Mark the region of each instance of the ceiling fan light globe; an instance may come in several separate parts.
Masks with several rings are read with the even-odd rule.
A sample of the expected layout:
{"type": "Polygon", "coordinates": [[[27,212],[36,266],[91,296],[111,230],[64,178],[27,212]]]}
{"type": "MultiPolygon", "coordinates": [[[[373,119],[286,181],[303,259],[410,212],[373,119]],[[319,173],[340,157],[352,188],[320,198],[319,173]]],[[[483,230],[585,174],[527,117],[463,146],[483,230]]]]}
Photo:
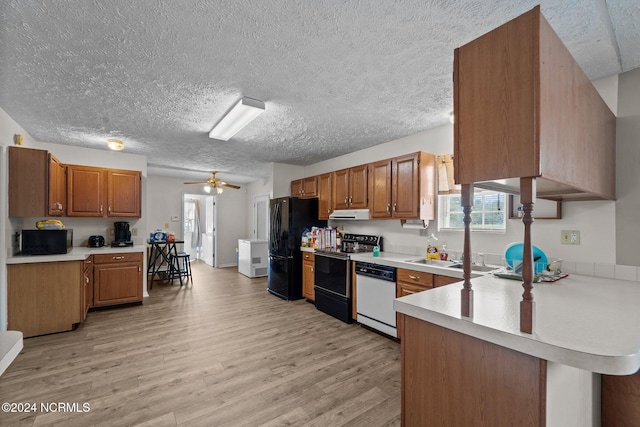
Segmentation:
{"type": "Polygon", "coordinates": [[[211,193],[211,187],[208,183],[207,185],[204,185],[203,188],[206,193],[211,193]]]}

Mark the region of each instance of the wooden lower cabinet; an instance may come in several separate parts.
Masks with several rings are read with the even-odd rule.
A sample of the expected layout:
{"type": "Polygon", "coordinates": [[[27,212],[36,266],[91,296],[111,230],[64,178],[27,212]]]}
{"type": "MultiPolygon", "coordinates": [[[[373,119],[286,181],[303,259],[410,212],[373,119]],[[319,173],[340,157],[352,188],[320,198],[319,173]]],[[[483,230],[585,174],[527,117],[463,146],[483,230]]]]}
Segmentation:
{"type": "Polygon", "coordinates": [[[8,329],[22,331],[24,338],[29,337],[71,330],[82,321],[83,291],[83,261],[66,261],[64,262],[53,262],[13,264],[7,266],[8,292],[8,329]]]}
{"type": "Polygon", "coordinates": [[[544,426],[546,422],[546,361],[432,324],[403,314],[404,326],[401,341],[401,391],[402,425],[406,427],[419,426],[468,426],[481,427],[544,426]]]}
{"type": "Polygon", "coordinates": [[[303,252],[302,263],[302,273],[303,293],[303,297],[311,301],[315,301],[314,280],[314,272],[315,258],[314,253],[308,252],[303,252]]]}
{"type": "Polygon", "coordinates": [[[454,283],[461,282],[465,279],[459,278],[446,276],[438,275],[434,275],[434,287],[438,287],[443,286],[454,283]]]}
{"type": "Polygon", "coordinates": [[[640,426],[640,405],[638,404],[640,396],[640,372],[627,376],[618,376],[602,375],[602,397],[601,401],[602,409],[602,426],[640,426]]]}
{"type": "Polygon", "coordinates": [[[142,302],[143,297],[142,293],[143,277],[142,267],[143,267],[143,253],[114,253],[106,254],[94,255],[94,282],[93,305],[95,307],[121,304],[135,302],[142,302]]]}
{"type": "MultiPolygon", "coordinates": [[[[417,271],[397,268],[396,298],[397,298],[409,295],[415,293],[425,291],[433,288],[433,274],[417,271]]],[[[403,326],[402,318],[400,313],[396,313],[397,336],[401,339],[403,326]]]]}
{"type": "Polygon", "coordinates": [[[89,256],[84,262],[83,277],[83,295],[82,302],[83,300],[82,313],[82,319],[85,320],[87,315],[88,310],[93,306],[93,285],[94,287],[93,278],[93,256],[89,256]]]}

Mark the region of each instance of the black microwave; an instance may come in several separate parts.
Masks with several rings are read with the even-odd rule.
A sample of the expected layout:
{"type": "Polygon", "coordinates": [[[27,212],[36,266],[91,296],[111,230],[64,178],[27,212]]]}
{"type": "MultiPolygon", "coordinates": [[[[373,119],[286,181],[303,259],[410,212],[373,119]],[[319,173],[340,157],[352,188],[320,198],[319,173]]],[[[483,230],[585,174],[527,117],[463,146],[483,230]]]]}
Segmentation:
{"type": "Polygon", "coordinates": [[[21,242],[22,248],[21,254],[25,255],[41,255],[64,254],[68,253],[72,249],[73,229],[63,229],[61,230],[22,230],[21,242]]]}

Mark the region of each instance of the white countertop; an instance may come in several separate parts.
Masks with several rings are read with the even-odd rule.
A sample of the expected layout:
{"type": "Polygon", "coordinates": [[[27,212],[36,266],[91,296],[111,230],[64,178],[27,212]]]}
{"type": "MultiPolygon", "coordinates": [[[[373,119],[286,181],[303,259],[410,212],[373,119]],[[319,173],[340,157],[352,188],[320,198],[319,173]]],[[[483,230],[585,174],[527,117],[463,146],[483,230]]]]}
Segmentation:
{"type": "Polygon", "coordinates": [[[51,262],[74,261],[86,259],[88,256],[96,254],[122,253],[131,252],[146,252],[147,245],[136,245],[128,247],[113,247],[107,246],[99,248],[87,247],[73,247],[71,251],[67,254],[49,255],[19,255],[8,257],[5,264],[13,264],[34,263],[51,262]]]}
{"type": "Polygon", "coordinates": [[[394,301],[394,308],[401,313],[536,357],[597,373],[617,375],[630,375],[639,370],[640,362],[640,283],[587,276],[572,275],[553,283],[534,283],[535,321],[533,334],[522,333],[519,329],[519,304],[522,298],[523,289],[520,281],[503,279],[487,275],[472,279],[474,295],[473,318],[465,319],[460,316],[461,282],[399,298],[394,301]]]}
{"type": "MultiPolygon", "coordinates": [[[[463,273],[462,269],[457,269],[441,266],[413,263],[407,262],[407,260],[414,260],[420,258],[420,256],[389,252],[380,252],[379,256],[375,257],[370,253],[352,253],[350,259],[354,261],[368,262],[383,265],[412,270],[441,275],[463,279],[463,273]]],[[[477,277],[483,274],[474,272],[471,277],[477,277]]]]}

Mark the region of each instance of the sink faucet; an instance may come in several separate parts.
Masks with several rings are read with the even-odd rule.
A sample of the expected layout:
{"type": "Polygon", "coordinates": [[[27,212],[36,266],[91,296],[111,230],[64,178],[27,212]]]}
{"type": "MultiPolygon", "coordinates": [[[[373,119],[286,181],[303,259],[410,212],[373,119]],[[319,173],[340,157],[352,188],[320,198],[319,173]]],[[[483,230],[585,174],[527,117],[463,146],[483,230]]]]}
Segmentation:
{"type": "Polygon", "coordinates": [[[480,265],[482,266],[486,266],[485,261],[484,253],[478,253],[478,257],[480,258],[480,265]]]}

